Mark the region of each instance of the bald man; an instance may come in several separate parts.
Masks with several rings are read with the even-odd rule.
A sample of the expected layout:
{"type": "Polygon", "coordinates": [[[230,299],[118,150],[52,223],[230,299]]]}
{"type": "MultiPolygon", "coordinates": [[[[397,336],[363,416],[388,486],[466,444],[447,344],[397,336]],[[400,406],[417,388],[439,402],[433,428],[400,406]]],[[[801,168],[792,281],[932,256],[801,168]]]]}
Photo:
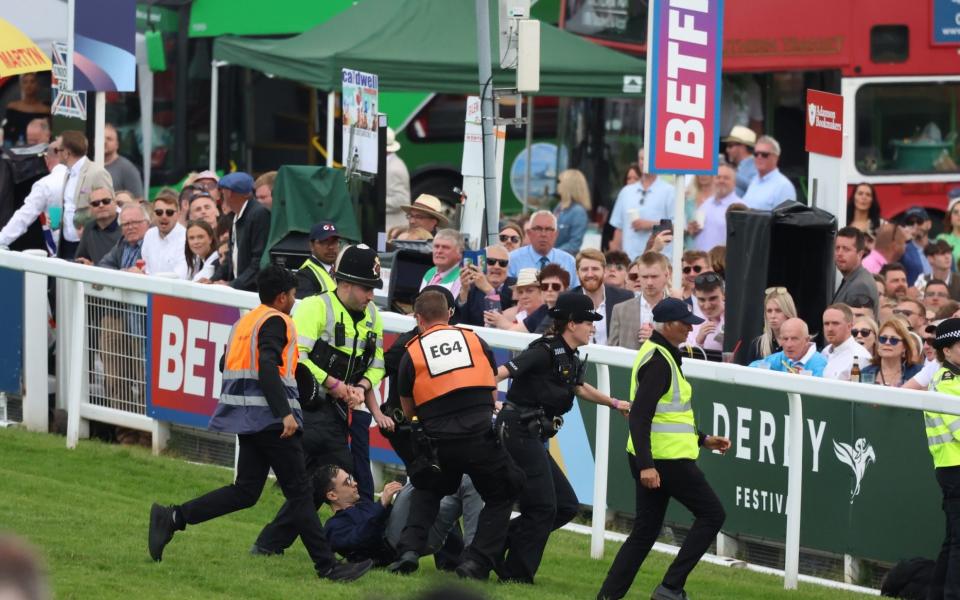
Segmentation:
{"type": "Polygon", "coordinates": [[[801,319],[795,317],[787,320],[781,325],[778,340],[783,350],[753,362],[748,366],[784,372],[822,377],[827,363],[826,359],[816,351],[816,346],[810,341],[808,325],[801,319]]]}

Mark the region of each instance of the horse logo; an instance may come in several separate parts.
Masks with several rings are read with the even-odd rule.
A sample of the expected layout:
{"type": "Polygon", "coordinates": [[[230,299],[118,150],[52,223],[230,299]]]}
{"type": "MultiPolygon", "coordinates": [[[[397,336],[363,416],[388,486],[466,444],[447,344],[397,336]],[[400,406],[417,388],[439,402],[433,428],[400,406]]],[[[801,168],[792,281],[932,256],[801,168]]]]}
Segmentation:
{"type": "Polygon", "coordinates": [[[865,438],[858,438],[852,446],[842,442],[833,441],[834,452],[838,460],[850,467],[854,474],[855,480],[855,485],[851,493],[850,504],[853,504],[855,498],[859,495],[863,478],[868,465],[876,462],[876,455],[872,446],[867,442],[865,438]]]}

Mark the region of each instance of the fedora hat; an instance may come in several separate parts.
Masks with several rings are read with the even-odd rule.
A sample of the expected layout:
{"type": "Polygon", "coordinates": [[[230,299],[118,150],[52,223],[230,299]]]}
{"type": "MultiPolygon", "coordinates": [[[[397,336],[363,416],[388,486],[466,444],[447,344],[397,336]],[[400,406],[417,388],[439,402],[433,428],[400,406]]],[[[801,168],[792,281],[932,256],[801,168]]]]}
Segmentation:
{"type": "Polygon", "coordinates": [[[442,212],[443,209],[441,201],[435,196],[427,194],[420,194],[410,205],[402,206],[401,210],[408,214],[413,209],[423,212],[438,220],[438,226],[446,226],[449,222],[448,218],[442,212]]]}
{"type": "Polygon", "coordinates": [[[729,142],[738,143],[751,147],[751,148],[755,146],[757,139],[756,133],[749,128],[741,125],[736,125],[731,130],[729,135],[720,141],[727,143],[729,142]]]}
{"type": "Polygon", "coordinates": [[[396,133],[392,128],[388,127],[386,137],[386,145],[385,150],[389,153],[394,153],[398,152],[401,148],[401,144],[396,140],[396,133]]]}
{"type": "Polygon", "coordinates": [[[517,282],[511,287],[514,288],[524,287],[534,285],[539,285],[538,270],[535,268],[524,268],[519,271],[517,278],[517,282]]]}

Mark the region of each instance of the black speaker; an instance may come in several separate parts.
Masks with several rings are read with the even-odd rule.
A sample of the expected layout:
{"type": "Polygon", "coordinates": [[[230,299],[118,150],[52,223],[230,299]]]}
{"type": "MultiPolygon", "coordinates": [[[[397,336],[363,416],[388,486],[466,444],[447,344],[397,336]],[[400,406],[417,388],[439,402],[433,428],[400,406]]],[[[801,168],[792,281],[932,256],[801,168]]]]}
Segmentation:
{"type": "Polygon", "coordinates": [[[404,313],[410,312],[408,307],[412,305],[419,290],[424,275],[433,265],[432,254],[414,250],[398,250],[395,254],[390,272],[390,279],[388,287],[388,305],[391,310],[404,313]]]}
{"type": "Polygon", "coordinates": [[[270,259],[271,263],[289,269],[296,270],[310,257],[311,253],[309,242],[309,234],[301,232],[291,232],[274,245],[270,251],[270,259]]]}

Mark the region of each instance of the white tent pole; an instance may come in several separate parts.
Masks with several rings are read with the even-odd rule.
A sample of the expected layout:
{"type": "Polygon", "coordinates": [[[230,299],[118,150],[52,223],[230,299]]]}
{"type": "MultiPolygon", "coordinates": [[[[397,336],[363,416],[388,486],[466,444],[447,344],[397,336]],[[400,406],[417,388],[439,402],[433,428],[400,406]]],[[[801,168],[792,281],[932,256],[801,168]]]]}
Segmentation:
{"type": "Polygon", "coordinates": [[[227,63],[215,60],[211,62],[212,69],[211,74],[210,115],[210,126],[209,136],[210,140],[208,169],[215,172],[217,157],[217,142],[218,102],[219,74],[219,68],[227,63]]]}
{"type": "Polygon", "coordinates": [[[105,114],[105,92],[96,92],[95,97],[95,119],[94,142],[94,161],[103,166],[105,153],[104,144],[105,114]]]}
{"type": "Polygon", "coordinates": [[[333,167],[334,163],[335,125],[336,95],[336,91],[330,91],[327,95],[327,109],[326,132],[326,167],[333,167]]]}

